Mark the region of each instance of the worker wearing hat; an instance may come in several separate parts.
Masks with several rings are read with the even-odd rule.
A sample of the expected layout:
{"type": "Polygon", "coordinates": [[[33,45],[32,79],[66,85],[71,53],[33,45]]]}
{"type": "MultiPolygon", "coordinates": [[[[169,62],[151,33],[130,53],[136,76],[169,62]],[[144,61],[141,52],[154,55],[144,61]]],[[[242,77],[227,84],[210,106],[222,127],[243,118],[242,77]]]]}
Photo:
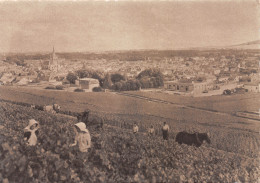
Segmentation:
{"type": "Polygon", "coordinates": [[[78,143],[78,145],[80,152],[87,152],[88,150],[91,146],[91,139],[89,131],[86,128],[86,127],[85,123],[81,122],[74,124],[74,131],[76,135],[75,134],[75,139],[74,143],[69,146],[73,147],[71,146],[76,146],[78,143]]]}
{"type": "Polygon", "coordinates": [[[38,131],[39,127],[39,123],[35,120],[34,119],[30,119],[29,121],[29,125],[24,129],[24,139],[29,146],[35,146],[37,143],[37,136],[39,132],[38,131]]]}

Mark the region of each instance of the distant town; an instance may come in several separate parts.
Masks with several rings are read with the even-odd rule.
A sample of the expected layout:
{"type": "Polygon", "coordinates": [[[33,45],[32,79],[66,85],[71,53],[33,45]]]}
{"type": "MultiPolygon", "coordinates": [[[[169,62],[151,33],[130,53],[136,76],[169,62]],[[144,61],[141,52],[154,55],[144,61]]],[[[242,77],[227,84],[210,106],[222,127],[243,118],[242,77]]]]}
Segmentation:
{"type": "Polygon", "coordinates": [[[136,90],[164,92],[174,94],[192,96],[229,95],[238,93],[253,92],[260,92],[260,78],[259,71],[260,55],[259,50],[229,49],[196,50],[162,51],[154,50],[96,53],[56,53],[54,46],[49,54],[2,54],[0,64],[0,84],[10,86],[23,86],[34,87],[44,89],[69,91],[70,92],[82,92],[123,91],[136,90]]]}

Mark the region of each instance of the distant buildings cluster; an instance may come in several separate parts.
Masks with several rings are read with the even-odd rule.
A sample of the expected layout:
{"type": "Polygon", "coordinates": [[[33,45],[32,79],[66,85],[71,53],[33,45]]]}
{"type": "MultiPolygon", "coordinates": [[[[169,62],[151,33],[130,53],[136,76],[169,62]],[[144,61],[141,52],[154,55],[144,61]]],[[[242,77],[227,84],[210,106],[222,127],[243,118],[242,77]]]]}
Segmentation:
{"type": "MultiPolygon", "coordinates": [[[[24,60],[25,66],[20,66],[1,61],[0,64],[0,70],[1,74],[0,81],[3,84],[8,84],[25,85],[29,83],[45,81],[50,82],[61,81],[61,78],[65,79],[67,74],[81,69],[94,70],[98,70],[105,73],[119,73],[130,79],[134,78],[141,72],[148,68],[158,68],[164,74],[164,89],[181,93],[190,93],[195,94],[206,93],[210,91],[226,89],[226,88],[243,87],[250,92],[259,92],[259,85],[260,79],[259,72],[260,54],[253,54],[248,55],[243,53],[243,56],[231,55],[227,56],[223,55],[217,57],[213,56],[203,57],[205,56],[188,57],[172,56],[174,57],[161,58],[160,60],[147,57],[143,60],[135,61],[105,60],[107,59],[83,60],[69,60],[58,58],[53,47],[53,49],[49,59],[45,60],[24,60]]],[[[98,86],[96,81],[89,79],[80,79],[76,84],[82,88],[87,88],[91,85],[98,86]]]]}

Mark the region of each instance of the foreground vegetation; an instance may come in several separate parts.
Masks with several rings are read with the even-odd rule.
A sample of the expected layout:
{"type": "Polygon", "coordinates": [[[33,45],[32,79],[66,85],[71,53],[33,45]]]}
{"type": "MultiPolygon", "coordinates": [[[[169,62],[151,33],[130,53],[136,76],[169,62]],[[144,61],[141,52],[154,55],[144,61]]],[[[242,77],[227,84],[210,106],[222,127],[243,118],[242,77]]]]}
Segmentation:
{"type": "Polygon", "coordinates": [[[235,153],[230,153],[216,149],[217,148],[202,147],[198,149],[190,146],[176,144],[172,138],[167,142],[163,142],[159,134],[153,137],[149,137],[144,133],[140,133],[134,137],[130,130],[125,129],[127,125],[126,122],[116,122],[110,117],[106,120],[106,124],[103,131],[97,130],[94,126],[89,128],[92,137],[93,145],[91,149],[86,155],[78,153],[77,149],[69,148],[69,144],[72,143],[74,135],[72,128],[77,119],[58,114],[55,115],[22,106],[1,102],[0,112],[1,128],[0,133],[1,137],[0,158],[0,179],[4,182],[115,182],[204,182],[257,182],[257,178],[260,176],[259,167],[259,158],[251,158],[235,153]],[[27,147],[23,141],[23,129],[32,117],[40,122],[41,127],[38,139],[39,143],[37,147],[27,147]],[[122,129],[113,125],[121,125],[122,129]]]}
{"type": "MultiPolygon", "coordinates": [[[[109,123],[124,128],[131,129],[134,122],[136,122],[139,126],[141,131],[146,131],[148,127],[152,124],[155,126],[156,132],[160,136],[160,129],[163,121],[166,121],[170,125],[171,131],[171,136],[174,137],[177,132],[185,130],[191,132],[202,132],[200,133],[210,132],[212,137],[211,142],[211,147],[230,152],[242,154],[254,158],[258,157],[260,149],[259,127],[259,122],[255,122],[245,119],[226,114],[201,110],[197,110],[196,108],[188,108],[178,107],[174,105],[147,101],[136,98],[129,97],[118,95],[111,93],[72,93],[37,90],[35,89],[12,88],[0,87],[1,98],[3,99],[26,103],[29,107],[30,104],[39,105],[48,105],[54,102],[59,104],[62,108],[62,112],[72,112],[66,114],[71,114],[83,111],[87,109],[91,110],[91,114],[103,115],[105,118],[109,119],[109,123]]],[[[230,109],[231,105],[226,105],[225,101],[231,102],[235,109],[239,107],[248,108],[255,106],[243,106],[237,98],[229,98],[214,98],[207,101],[201,100],[205,105],[207,103],[213,107],[223,104],[221,110],[230,109]]],[[[188,98],[182,102],[186,105],[200,105],[191,98],[188,98]]],[[[166,99],[169,101],[173,100],[177,100],[180,98],[172,96],[174,97],[166,99]]],[[[243,101],[247,101],[247,97],[243,97],[243,101]]]]}

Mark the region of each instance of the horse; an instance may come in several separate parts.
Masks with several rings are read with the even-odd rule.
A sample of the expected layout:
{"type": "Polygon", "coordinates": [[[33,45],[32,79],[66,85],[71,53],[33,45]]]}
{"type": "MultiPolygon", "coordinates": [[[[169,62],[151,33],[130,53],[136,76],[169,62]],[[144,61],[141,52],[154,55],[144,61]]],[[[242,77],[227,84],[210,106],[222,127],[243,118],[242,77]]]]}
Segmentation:
{"type": "Polygon", "coordinates": [[[77,120],[80,122],[84,122],[86,125],[87,126],[89,122],[89,118],[88,120],[90,112],[91,111],[86,110],[85,111],[80,113],[80,114],[77,115],[77,120]]]}
{"type": "Polygon", "coordinates": [[[78,122],[82,122],[86,124],[86,126],[96,126],[97,129],[102,129],[104,124],[104,120],[103,117],[99,117],[91,115],[90,116],[90,111],[87,110],[77,115],[77,118],[78,122]]]}
{"type": "Polygon", "coordinates": [[[205,140],[209,145],[211,142],[211,141],[209,137],[209,133],[195,133],[191,134],[185,131],[181,131],[183,132],[179,132],[176,136],[175,141],[179,143],[180,144],[186,144],[191,146],[193,145],[197,147],[200,147],[203,143],[205,140]]]}

